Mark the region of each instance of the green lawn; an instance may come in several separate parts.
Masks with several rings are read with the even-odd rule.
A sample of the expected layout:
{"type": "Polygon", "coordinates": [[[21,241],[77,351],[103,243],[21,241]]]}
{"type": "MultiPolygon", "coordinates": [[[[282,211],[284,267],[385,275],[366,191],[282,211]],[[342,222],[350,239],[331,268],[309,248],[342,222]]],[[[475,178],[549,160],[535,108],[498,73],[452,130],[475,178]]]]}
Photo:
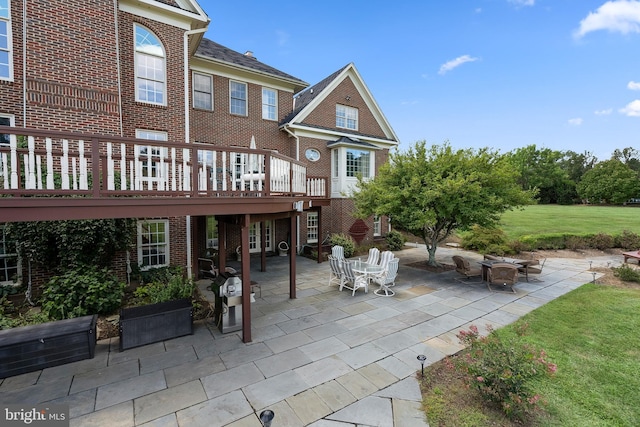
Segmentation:
{"type": "MultiPolygon", "coordinates": [[[[543,425],[580,426],[640,426],[640,314],[640,289],[624,289],[592,284],[587,284],[553,301],[523,317],[519,322],[529,322],[529,327],[526,339],[547,352],[550,360],[559,366],[554,378],[542,380],[536,387],[548,402],[547,408],[552,418],[542,422],[543,425]]],[[[512,327],[501,329],[499,333],[511,333],[512,327]]]]}
{"type": "Polygon", "coordinates": [[[571,206],[551,205],[530,205],[521,210],[508,211],[503,214],[501,227],[510,239],[516,239],[526,235],[535,235],[551,233],[582,233],[586,234],[603,233],[614,235],[619,234],[625,229],[640,235],[640,207],[610,207],[575,205],[571,206]]]}

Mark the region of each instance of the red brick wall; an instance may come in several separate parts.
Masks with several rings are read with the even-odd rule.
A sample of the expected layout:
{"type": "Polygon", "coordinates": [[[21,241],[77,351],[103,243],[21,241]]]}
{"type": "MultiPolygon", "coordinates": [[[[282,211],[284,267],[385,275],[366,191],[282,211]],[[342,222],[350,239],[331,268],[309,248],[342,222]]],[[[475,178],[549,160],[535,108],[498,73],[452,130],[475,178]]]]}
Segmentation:
{"type": "MultiPolygon", "coordinates": [[[[119,134],[119,125],[115,26],[112,1],[106,0],[70,0],[63,2],[27,2],[26,51],[26,84],[27,112],[26,123],[22,119],[21,93],[23,76],[22,39],[22,2],[12,1],[13,39],[15,69],[14,90],[9,91],[11,100],[18,95],[20,107],[9,112],[16,113],[16,124],[39,128],[85,132],[98,132],[108,134],[119,134]]],[[[3,102],[1,110],[6,110],[3,102]]]]}
{"type": "MultiPolygon", "coordinates": [[[[339,84],[314,110],[304,121],[305,124],[313,125],[332,128],[336,128],[336,104],[340,104],[358,109],[358,133],[383,138],[387,138],[377,121],[358,92],[351,79],[348,76],[344,81],[339,84]],[[349,96],[350,100],[345,99],[349,96]]],[[[349,132],[348,128],[342,130],[349,132]]]]}
{"type": "MultiPolygon", "coordinates": [[[[262,85],[247,83],[247,92],[248,115],[244,116],[230,114],[229,87],[229,78],[213,75],[214,88],[213,101],[214,111],[209,111],[192,108],[190,113],[191,129],[191,141],[210,143],[220,146],[234,146],[249,147],[251,137],[255,135],[256,147],[260,149],[276,150],[280,153],[295,158],[295,141],[286,134],[278,129],[278,122],[292,110],[293,100],[293,93],[278,90],[278,121],[262,119],[262,85]]],[[[239,82],[246,83],[241,80],[235,80],[239,82]]]]}
{"type": "Polygon", "coordinates": [[[119,30],[121,60],[123,116],[124,136],[135,137],[135,129],[143,129],[167,132],[169,141],[180,142],[185,140],[184,125],[184,107],[183,38],[184,30],[158,22],[121,12],[119,22],[119,30]],[[134,23],[141,25],[155,34],[165,48],[166,80],[166,105],[164,106],[135,101],[135,89],[134,58],[135,52],[134,23]]]}

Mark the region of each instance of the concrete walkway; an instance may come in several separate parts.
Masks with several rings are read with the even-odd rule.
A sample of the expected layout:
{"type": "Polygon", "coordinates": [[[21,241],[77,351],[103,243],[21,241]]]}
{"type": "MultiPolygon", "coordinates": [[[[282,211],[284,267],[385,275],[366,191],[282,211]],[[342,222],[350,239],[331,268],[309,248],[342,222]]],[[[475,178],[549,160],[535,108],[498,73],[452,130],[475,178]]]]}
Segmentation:
{"type": "MultiPolygon", "coordinates": [[[[118,338],[98,341],[95,358],[4,379],[0,384],[0,402],[30,404],[48,402],[70,404],[71,426],[209,426],[260,427],[259,414],[266,408],[276,412],[272,427],[297,426],[332,427],[361,426],[408,427],[428,426],[421,408],[421,397],[416,376],[421,366],[416,356],[424,353],[427,365],[462,349],[455,336],[458,331],[473,324],[482,329],[489,323],[496,328],[510,323],[538,307],[594,279],[589,269],[589,260],[596,267],[619,264],[622,257],[605,257],[588,260],[570,259],[548,259],[538,281],[518,283],[516,293],[490,292],[484,284],[463,284],[455,280],[455,271],[433,274],[407,265],[428,258],[424,247],[406,249],[395,254],[401,259],[395,297],[382,297],[359,290],[353,298],[350,291],[339,292],[336,286],[328,287],[329,265],[298,257],[297,300],[288,299],[288,258],[274,257],[267,260],[268,272],[252,271],[251,277],[261,285],[262,294],[252,306],[253,343],[242,344],[241,332],[221,334],[211,320],[196,322],[194,335],[118,352],[118,338]]],[[[479,255],[457,249],[439,248],[438,259],[450,264],[453,253],[479,261],[479,255]]]]}

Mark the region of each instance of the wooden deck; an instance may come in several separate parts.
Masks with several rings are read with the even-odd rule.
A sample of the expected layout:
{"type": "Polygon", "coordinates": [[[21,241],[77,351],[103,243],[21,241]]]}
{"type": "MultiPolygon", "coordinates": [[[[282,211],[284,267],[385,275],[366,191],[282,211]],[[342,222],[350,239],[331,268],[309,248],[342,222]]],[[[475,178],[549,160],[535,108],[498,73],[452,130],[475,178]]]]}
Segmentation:
{"type": "Polygon", "coordinates": [[[8,135],[9,143],[0,146],[0,222],[39,220],[198,215],[261,214],[265,215],[297,211],[312,206],[328,205],[328,177],[308,177],[304,164],[286,156],[267,150],[143,140],[103,135],[68,133],[0,126],[0,134],[8,135]]]}

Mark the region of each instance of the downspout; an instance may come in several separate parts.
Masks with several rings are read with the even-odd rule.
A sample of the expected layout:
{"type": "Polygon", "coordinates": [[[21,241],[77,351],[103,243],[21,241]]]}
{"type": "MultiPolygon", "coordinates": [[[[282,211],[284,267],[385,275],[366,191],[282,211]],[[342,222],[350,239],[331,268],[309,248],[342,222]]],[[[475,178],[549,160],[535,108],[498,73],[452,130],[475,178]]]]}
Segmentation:
{"type": "MultiPolygon", "coordinates": [[[[203,33],[208,29],[206,27],[199,29],[186,31],[184,34],[183,45],[184,90],[184,107],[185,129],[185,143],[190,144],[190,119],[189,108],[190,104],[189,99],[189,51],[188,46],[189,36],[194,34],[203,33]]],[[[191,215],[186,215],[186,232],[187,266],[187,273],[188,277],[192,277],[192,242],[191,215]]]]}
{"type": "Polygon", "coordinates": [[[118,0],[114,0],[114,19],[115,41],[116,56],[117,78],[118,104],[119,122],[120,132],[120,136],[124,136],[123,127],[122,100],[121,72],[120,61],[119,38],[118,11],[118,0]]]}
{"type": "MultiPolygon", "coordinates": [[[[298,162],[300,158],[300,144],[299,137],[293,132],[289,128],[286,124],[281,128],[296,140],[295,158],[298,162]]],[[[300,216],[298,215],[296,219],[296,234],[297,238],[296,241],[297,242],[296,253],[300,251],[301,246],[300,229],[300,216]]]]}

